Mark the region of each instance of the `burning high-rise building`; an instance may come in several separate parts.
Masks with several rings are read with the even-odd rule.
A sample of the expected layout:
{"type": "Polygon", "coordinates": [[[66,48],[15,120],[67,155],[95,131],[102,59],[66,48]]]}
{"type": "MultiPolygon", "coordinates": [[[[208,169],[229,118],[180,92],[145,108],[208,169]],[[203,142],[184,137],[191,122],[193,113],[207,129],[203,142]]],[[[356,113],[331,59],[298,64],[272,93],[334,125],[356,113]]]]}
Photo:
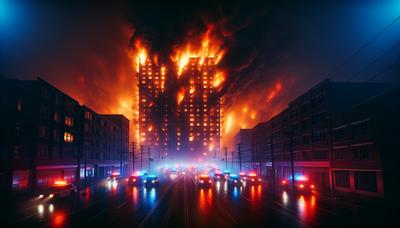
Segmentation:
{"type": "Polygon", "coordinates": [[[167,155],[168,137],[168,112],[167,95],[165,86],[166,78],[166,67],[159,65],[154,61],[149,58],[142,58],[139,62],[138,74],[139,102],[139,143],[149,149],[146,151],[151,151],[158,155],[162,153],[163,155],[167,155]]]}
{"type": "Polygon", "coordinates": [[[219,154],[220,146],[220,99],[217,90],[217,85],[215,85],[216,76],[215,57],[190,57],[180,76],[188,81],[188,85],[179,89],[177,96],[177,105],[176,144],[176,150],[182,154],[192,158],[211,158],[219,154]]]}
{"type": "MultiPolygon", "coordinates": [[[[212,26],[195,42],[180,46],[174,46],[173,53],[170,57],[172,61],[166,63],[169,69],[176,67],[176,70],[168,70],[159,63],[157,55],[150,57],[150,48],[145,48],[141,40],[135,41],[135,60],[138,74],[139,92],[138,98],[139,108],[139,143],[155,152],[162,152],[164,156],[168,154],[170,158],[210,159],[219,155],[220,147],[220,118],[221,112],[219,91],[225,79],[225,72],[216,68],[226,50],[222,49],[220,41],[212,37],[212,26]]],[[[159,59],[166,60],[165,56],[159,59]]]]}

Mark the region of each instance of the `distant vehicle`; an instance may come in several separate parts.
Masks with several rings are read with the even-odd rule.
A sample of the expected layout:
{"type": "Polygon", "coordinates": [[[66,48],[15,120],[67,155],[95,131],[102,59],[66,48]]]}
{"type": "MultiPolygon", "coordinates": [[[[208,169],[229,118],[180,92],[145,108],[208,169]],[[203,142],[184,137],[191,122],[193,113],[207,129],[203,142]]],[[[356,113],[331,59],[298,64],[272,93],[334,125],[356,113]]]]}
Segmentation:
{"type": "Polygon", "coordinates": [[[237,175],[233,175],[233,174],[229,176],[228,181],[229,185],[234,186],[240,186],[242,185],[242,181],[244,181],[239,178],[241,177],[237,175]]]}
{"type": "Polygon", "coordinates": [[[246,179],[248,183],[253,184],[260,184],[262,180],[256,173],[250,173],[247,175],[247,179],[246,179]]]}
{"type": "Polygon", "coordinates": [[[204,174],[203,174],[199,176],[198,181],[198,185],[201,187],[210,187],[212,182],[210,177],[208,176],[210,175],[204,174]]]}
{"type": "Polygon", "coordinates": [[[135,186],[139,186],[143,185],[144,178],[142,174],[138,173],[136,173],[132,175],[128,178],[128,184],[135,186]]]}
{"type": "MultiPolygon", "coordinates": [[[[296,192],[303,193],[311,193],[317,190],[314,184],[310,182],[308,178],[304,176],[297,176],[299,177],[295,177],[294,187],[296,192]]],[[[294,181],[285,179],[281,181],[281,185],[284,190],[293,190],[293,182],[294,181]]]]}
{"type": "Polygon", "coordinates": [[[225,177],[225,179],[228,179],[230,175],[230,171],[225,170],[223,173],[225,177]]]}
{"type": "Polygon", "coordinates": [[[113,172],[107,179],[109,181],[114,182],[118,182],[121,178],[120,174],[118,173],[113,172]]]}
{"type": "Polygon", "coordinates": [[[214,173],[214,181],[224,181],[226,180],[225,175],[221,172],[218,171],[214,173]]]}
{"type": "Polygon", "coordinates": [[[77,191],[77,190],[76,186],[70,183],[68,183],[64,180],[59,180],[54,182],[54,184],[47,188],[39,192],[38,196],[37,198],[43,201],[52,201],[58,199],[69,197],[73,196],[77,191]]]}
{"type": "Polygon", "coordinates": [[[146,188],[151,187],[158,187],[159,185],[159,180],[157,176],[153,175],[148,175],[143,182],[144,182],[146,188]]]}
{"type": "Polygon", "coordinates": [[[242,172],[239,173],[239,177],[242,181],[246,181],[247,177],[246,173],[242,172]]]}

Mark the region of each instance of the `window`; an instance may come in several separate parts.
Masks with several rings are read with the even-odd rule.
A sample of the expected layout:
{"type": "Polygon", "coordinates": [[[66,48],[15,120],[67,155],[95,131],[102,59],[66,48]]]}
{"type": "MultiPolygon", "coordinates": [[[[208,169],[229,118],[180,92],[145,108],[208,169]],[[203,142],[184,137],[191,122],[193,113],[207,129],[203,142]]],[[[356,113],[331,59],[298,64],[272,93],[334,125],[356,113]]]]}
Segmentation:
{"type": "Polygon", "coordinates": [[[56,122],[60,122],[61,118],[60,113],[58,112],[54,112],[53,116],[53,120],[56,122]]]}
{"type": "Polygon", "coordinates": [[[328,134],[328,130],[324,129],[326,130],[318,130],[313,132],[313,141],[318,142],[316,141],[321,141],[327,139],[328,134]]]}
{"type": "Polygon", "coordinates": [[[66,101],[65,106],[66,106],[66,110],[72,112],[74,111],[74,104],[72,102],[68,101],[66,101]]]}
{"type": "Polygon", "coordinates": [[[323,113],[321,113],[317,114],[312,117],[312,124],[315,125],[321,123],[325,120],[326,114],[324,111],[323,113]]]}
{"type": "Polygon", "coordinates": [[[15,132],[16,136],[20,136],[21,134],[21,123],[20,122],[16,122],[15,129],[16,131],[15,132]]]}
{"type": "Polygon", "coordinates": [[[55,97],[55,103],[56,105],[60,105],[61,103],[61,99],[60,95],[56,94],[55,97]]]}
{"type": "Polygon", "coordinates": [[[353,160],[371,160],[370,147],[367,145],[363,146],[359,146],[355,147],[352,148],[353,156],[353,160]]]}
{"type": "Polygon", "coordinates": [[[358,190],[368,191],[373,192],[377,192],[377,181],[376,172],[368,171],[356,171],[354,174],[355,188],[358,190]]]}
{"type": "Polygon", "coordinates": [[[42,87],[41,90],[41,96],[46,99],[49,98],[50,94],[49,90],[46,88],[42,87]]]}
{"type": "Polygon", "coordinates": [[[92,120],[92,113],[88,111],[86,111],[85,114],[85,118],[89,120],[92,120]]]}
{"type": "Polygon", "coordinates": [[[15,145],[14,148],[14,158],[15,160],[19,160],[20,158],[20,146],[19,145],[15,145]]]}
{"type": "Polygon", "coordinates": [[[40,117],[44,119],[48,119],[49,117],[49,111],[48,107],[44,106],[41,106],[40,109],[40,117]]]}
{"type": "Polygon", "coordinates": [[[54,141],[58,141],[60,138],[60,133],[59,129],[53,129],[53,139],[54,141]]]}
{"type": "Polygon", "coordinates": [[[64,141],[70,143],[72,143],[74,141],[74,137],[71,133],[65,132],[64,135],[64,141]]]}
{"type": "Polygon", "coordinates": [[[43,158],[47,158],[48,156],[48,147],[43,145],[41,146],[39,146],[38,149],[38,157],[43,158]]]}
{"type": "Polygon", "coordinates": [[[349,188],[350,186],[350,179],[349,172],[347,171],[335,171],[335,182],[337,187],[349,188]]]}
{"type": "Polygon", "coordinates": [[[328,152],[327,150],[324,150],[320,151],[313,151],[313,160],[324,161],[324,160],[328,160],[328,152]]]}
{"type": "Polygon", "coordinates": [[[354,139],[360,138],[368,135],[368,121],[364,121],[366,122],[359,123],[352,126],[352,134],[354,139]]]}
{"type": "Polygon", "coordinates": [[[312,152],[308,151],[304,151],[302,152],[303,154],[303,160],[308,161],[306,160],[310,160],[310,153],[312,152]]]}
{"type": "Polygon", "coordinates": [[[334,136],[334,140],[336,141],[343,140],[345,137],[345,127],[342,128],[334,130],[333,134],[334,136]]]}
{"type": "Polygon", "coordinates": [[[22,110],[22,99],[18,99],[17,102],[17,107],[16,107],[18,112],[21,112],[22,110]]]}
{"type": "Polygon", "coordinates": [[[348,148],[341,148],[339,149],[335,149],[334,152],[334,156],[335,160],[344,160],[345,157],[348,152],[348,148]]]}
{"type": "Polygon", "coordinates": [[[66,116],[65,119],[65,125],[70,126],[68,127],[73,127],[74,122],[72,117],[68,116],[66,116]]]}
{"type": "Polygon", "coordinates": [[[40,126],[39,129],[39,137],[42,138],[47,138],[47,127],[45,126],[40,126]]]}

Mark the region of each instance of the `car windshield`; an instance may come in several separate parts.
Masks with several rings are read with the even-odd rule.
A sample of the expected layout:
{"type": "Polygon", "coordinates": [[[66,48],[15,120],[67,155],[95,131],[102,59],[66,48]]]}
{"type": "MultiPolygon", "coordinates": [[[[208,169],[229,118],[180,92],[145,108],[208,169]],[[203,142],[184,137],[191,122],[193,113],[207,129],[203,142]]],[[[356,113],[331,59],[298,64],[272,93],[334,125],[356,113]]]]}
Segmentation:
{"type": "Polygon", "coordinates": [[[148,177],[147,180],[157,180],[159,178],[155,177],[148,177]]]}

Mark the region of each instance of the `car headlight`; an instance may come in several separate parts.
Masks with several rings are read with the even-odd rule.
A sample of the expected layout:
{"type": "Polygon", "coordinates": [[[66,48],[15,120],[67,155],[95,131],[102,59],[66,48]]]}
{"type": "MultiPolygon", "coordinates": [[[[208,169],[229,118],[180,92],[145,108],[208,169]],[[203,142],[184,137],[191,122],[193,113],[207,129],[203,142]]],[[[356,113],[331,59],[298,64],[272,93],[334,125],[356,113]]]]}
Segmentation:
{"type": "Polygon", "coordinates": [[[142,182],[146,183],[148,181],[145,180],[142,182]]]}
{"type": "Polygon", "coordinates": [[[54,196],[55,195],[51,194],[50,193],[49,198],[53,198],[54,196]]]}
{"type": "Polygon", "coordinates": [[[237,183],[236,179],[234,182],[235,183],[237,183]]]}
{"type": "Polygon", "coordinates": [[[43,193],[42,195],[41,193],[38,197],[39,199],[44,197],[43,193]]]}
{"type": "Polygon", "coordinates": [[[152,183],[155,183],[155,180],[152,180],[152,183]]]}

